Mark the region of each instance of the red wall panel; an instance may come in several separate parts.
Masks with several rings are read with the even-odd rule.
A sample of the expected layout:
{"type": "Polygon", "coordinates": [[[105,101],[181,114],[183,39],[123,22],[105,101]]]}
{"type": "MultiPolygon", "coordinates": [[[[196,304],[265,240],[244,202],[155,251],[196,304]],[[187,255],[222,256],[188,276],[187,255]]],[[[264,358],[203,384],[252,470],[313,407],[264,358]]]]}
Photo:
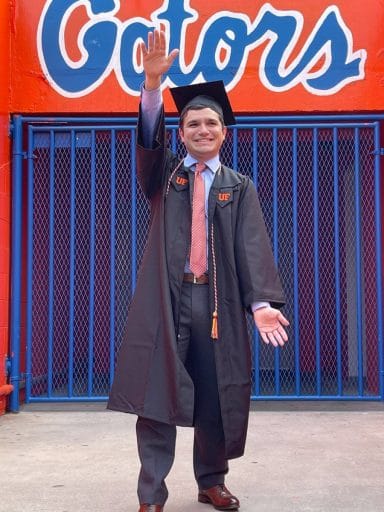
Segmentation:
{"type": "MultiPolygon", "coordinates": [[[[339,0],[331,3],[327,0],[277,0],[273,3],[224,0],[203,1],[153,0],[130,2],[103,2],[103,13],[98,2],[49,0],[18,1],[15,14],[13,37],[14,55],[12,62],[15,80],[12,86],[12,103],[15,111],[37,113],[69,112],[136,113],[140,85],[142,78],[136,43],[145,38],[149,27],[164,25],[171,46],[180,48],[179,58],[164,80],[168,85],[183,85],[187,82],[223,79],[235,112],[324,112],[378,110],[384,109],[384,55],[382,33],[384,14],[382,0],[368,0],[367,6],[356,0],[339,0]]],[[[175,110],[167,90],[165,96],[167,111],[175,110]]]]}
{"type": "Polygon", "coordinates": [[[10,245],[10,149],[9,126],[9,105],[10,69],[11,65],[9,36],[10,30],[10,20],[11,2],[0,2],[0,67],[1,71],[0,76],[0,414],[4,414],[6,402],[6,394],[9,389],[6,385],[6,372],[5,363],[8,350],[9,285],[9,273],[10,267],[9,263],[10,245]]]}

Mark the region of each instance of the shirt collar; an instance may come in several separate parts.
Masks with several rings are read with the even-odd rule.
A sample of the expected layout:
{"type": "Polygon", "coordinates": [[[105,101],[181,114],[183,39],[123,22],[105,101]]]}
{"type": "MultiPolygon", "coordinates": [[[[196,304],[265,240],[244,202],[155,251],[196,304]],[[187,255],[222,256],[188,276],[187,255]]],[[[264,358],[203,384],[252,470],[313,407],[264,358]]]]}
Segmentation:
{"type": "MultiPolygon", "coordinates": [[[[216,173],[220,166],[220,160],[219,155],[217,155],[211,159],[205,161],[206,166],[210,169],[211,172],[216,173]]],[[[184,165],[189,168],[190,167],[197,163],[197,160],[188,153],[185,158],[184,161],[184,165]]]]}

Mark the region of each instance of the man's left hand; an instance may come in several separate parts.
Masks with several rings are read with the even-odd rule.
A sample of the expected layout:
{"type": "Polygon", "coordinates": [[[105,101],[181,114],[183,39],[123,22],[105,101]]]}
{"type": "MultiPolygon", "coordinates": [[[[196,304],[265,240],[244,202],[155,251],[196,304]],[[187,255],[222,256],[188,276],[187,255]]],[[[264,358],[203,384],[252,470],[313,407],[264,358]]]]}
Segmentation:
{"type": "Polygon", "coordinates": [[[274,347],[283,346],[288,340],[288,336],[284,327],[289,325],[289,322],[279,310],[268,306],[260,308],[253,312],[255,324],[263,340],[267,344],[272,343],[274,347]]]}

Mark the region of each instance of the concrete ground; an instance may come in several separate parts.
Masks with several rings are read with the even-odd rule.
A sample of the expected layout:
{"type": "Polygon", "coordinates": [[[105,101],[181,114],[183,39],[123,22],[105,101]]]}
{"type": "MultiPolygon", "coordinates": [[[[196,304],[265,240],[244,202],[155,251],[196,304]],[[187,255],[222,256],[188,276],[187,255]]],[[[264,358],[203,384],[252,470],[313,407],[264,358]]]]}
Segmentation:
{"type": "MultiPolygon", "coordinates": [[[[306,403],[252,402],[246,452],[243,458],[231,461],[227,485],[241,500],[241,512],[384,512],[384,403],[310,402],[306,403]]],[[[137,512],[136,483],[138,468],[135,439],[135,417],[105,410],[105,404],[49,405],[34,404],[23,408],[19,414],[10,414],[0,417],[0,512],[137,512]]],[[[170,495],[165,512],[207,512],[215,510],[209,505],[198,504],[191,465],[192,429],[180,428],[178,432],[177,452],[174,466],[167,481],[170,495]]]]}

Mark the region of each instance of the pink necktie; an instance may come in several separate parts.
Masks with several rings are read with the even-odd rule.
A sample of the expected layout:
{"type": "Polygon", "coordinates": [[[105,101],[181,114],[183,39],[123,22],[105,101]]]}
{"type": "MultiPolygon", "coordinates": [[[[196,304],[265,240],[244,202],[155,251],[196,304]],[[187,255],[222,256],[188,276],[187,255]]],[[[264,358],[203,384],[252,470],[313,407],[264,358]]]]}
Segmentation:
{"type": "Polygon", "coordinates": [[[203,163],[197,162],[195,170],[194,189],[193,193],[191,239],[190,267],[193,274],[197,277],[199,277],[206,272],[207,267],[206,248],[206,231],[205,208],[205,187],[202,172],[207,166],[203,163]]]}

